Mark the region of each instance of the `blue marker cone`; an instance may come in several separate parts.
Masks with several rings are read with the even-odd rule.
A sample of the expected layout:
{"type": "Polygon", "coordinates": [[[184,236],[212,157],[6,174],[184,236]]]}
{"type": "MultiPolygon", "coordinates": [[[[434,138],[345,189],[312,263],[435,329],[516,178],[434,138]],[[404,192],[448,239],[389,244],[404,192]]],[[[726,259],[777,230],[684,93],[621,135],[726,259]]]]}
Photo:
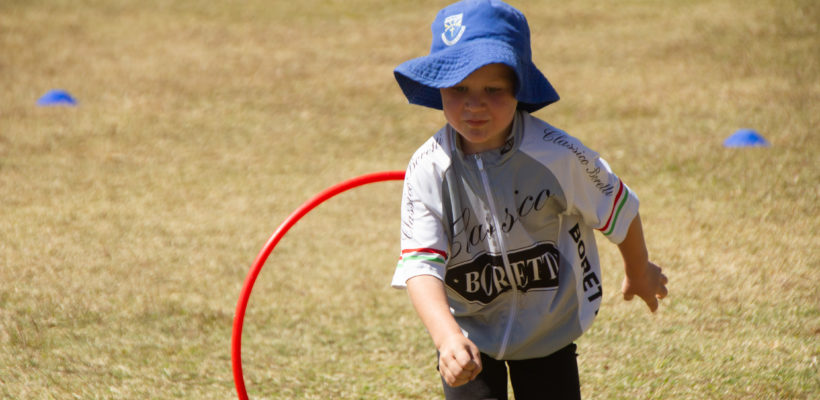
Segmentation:
{"type": "Polygon", "coordinates": [[[56,89],[49,91],[37,100],[37,106],[75,106],[77,102],[68,92],[63,90],[56,89]]]}
{"type": "Polygon", "coordinates": [[[751,129],[739,129],[726,139],[723,143],[724,147],[770,147],[769,143],[765,138],[755,131],[751,129]]]}

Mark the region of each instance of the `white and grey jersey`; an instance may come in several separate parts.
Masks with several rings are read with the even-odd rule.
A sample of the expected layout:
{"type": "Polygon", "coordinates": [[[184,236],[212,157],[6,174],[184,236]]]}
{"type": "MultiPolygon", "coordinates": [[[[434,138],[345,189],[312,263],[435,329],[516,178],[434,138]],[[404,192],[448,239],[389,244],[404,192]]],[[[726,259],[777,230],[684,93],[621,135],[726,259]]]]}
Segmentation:
{"type": "Polygon", "coordinates": [[[574,341],[588,328],[598,311],[602,293],[600,267],[593,229],[599,229],[611,242],[620,243],[638,211],[638,199],[599,156],[575,138],[520,110],[514,120],[512,132],[503,148],[473,155],[464,155],[457,144],[457,133],[446,125],[416,151],[406,171],[401,210],[401,256],[392,281],[394,288],[405,288],[407,279],[420,275],[432,275],[444,281],[451,311],[465,335],[485,353],[497,359],[525,359],[546,356],[574,341]]]}

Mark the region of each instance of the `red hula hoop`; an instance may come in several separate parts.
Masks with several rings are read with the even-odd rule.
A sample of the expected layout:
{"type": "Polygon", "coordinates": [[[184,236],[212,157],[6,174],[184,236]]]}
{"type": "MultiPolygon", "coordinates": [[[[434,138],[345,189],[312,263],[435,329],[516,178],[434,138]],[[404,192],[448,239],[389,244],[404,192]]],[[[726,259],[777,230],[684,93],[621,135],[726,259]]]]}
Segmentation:
{"type": "Polygon", "coordinates": [[[323,202],[336,195],[359,186],[377,182],[393,180],[404,180],[405,171],[383,171],[359,176],[339,183],[326,189],[307,201],[294,211],[276,230],[260,252],[247,276],[237,304],[233,326],[232,339],[232,363],[235,386],[240,400],[248,400],[242,371],[241,358],[241,337],[245,312],[254,283],[265,262],[277,244],[294,224],[314,208],[323,202]]]}

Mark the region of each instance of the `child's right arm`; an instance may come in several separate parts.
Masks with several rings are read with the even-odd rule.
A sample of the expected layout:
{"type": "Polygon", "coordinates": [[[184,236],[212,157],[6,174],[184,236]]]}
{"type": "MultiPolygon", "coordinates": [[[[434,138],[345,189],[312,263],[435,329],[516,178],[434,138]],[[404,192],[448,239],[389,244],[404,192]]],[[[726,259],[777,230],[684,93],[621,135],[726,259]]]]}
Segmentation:
{"type": "Polygon", "coordinates": [[[446,383],[453,387],[463,385],[476,377],[482,370],[480,352],[474,343],[465,337],[449,309],[443,282],[436,277],[428,275],[421,275],[406,280],[407,290],[413,305],[432,338],[439,353],[439,370],[446,383]]]}

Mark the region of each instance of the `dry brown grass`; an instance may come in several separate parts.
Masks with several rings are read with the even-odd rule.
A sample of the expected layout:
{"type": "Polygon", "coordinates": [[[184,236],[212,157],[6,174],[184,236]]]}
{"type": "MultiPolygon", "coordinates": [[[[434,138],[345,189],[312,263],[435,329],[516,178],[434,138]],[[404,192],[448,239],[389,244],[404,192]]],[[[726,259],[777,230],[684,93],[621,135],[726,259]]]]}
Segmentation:
{"type": "MultiPolygon", "coordinates": [[[[406,105],[390,73],[397,63],[427,52],[429,21],[442,2],[321,1],[275,2],[101,1],[5,1],[0,7],[0,397],[13,399],[116,398],[231,398],[234,394],[230,365],[230,333],[236,299],[251,262],[272,231],[301,202],[332,183],[363,173],[404,168],[412,151],[444,121],[439,113],[406,105]],[[81,101],[76,108],[37,108],[35,99],[51,88],[67,89],[81,101]]],[[[820,353],[820,252],[818,198],[820,191],[820,144],[814,131],[820,121],[820,8],[811,1],[691,1],[670,2],[513,2],[530,17],[537,61],[564,99],[538,114],[599,150],[640,196],[651,255],[669,271],[671,293],[656,316],[618,298],[621,264],[613,246],[601,242],[606,298],[599,319],[579,343],[583,392],[586,399],[812,399],[820,395],[817,358],[820,353]],[[769,149],[725,149],[720,142],[737,128],[754,127],[773,143],[769,149]]],[[[403,293],[388,288],[398,245],[398,183],[384,183],[347,193],[315,210],[285,237],[258,279],[247,313],[243,343],[246,380],[252,398],[436,398],[439,393],[432,346],[403,293]]]]}

